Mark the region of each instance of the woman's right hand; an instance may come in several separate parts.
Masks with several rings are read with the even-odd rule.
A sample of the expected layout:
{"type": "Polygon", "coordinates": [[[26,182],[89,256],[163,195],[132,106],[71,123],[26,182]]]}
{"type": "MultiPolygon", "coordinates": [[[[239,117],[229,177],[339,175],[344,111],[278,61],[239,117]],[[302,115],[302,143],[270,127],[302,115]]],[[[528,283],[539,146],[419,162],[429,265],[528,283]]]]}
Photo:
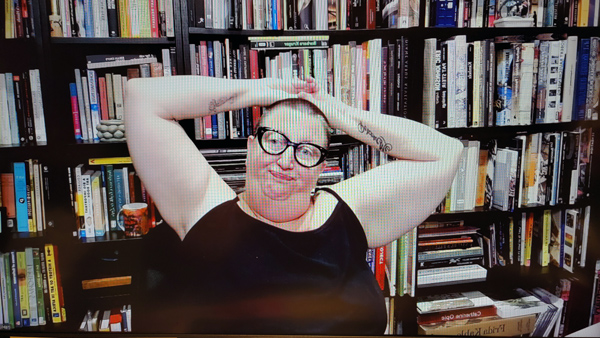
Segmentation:
{"type": "Polygon", "coordinates": [[[314,81],[306,81],[295,78],[288,79],[266,78],[256,80],[253,84],[250,97],[251,105],[264,106],[268,106],[278,101],[289,98],[297,98],[300,92],[315,93],[317,89],[314,81]]]}

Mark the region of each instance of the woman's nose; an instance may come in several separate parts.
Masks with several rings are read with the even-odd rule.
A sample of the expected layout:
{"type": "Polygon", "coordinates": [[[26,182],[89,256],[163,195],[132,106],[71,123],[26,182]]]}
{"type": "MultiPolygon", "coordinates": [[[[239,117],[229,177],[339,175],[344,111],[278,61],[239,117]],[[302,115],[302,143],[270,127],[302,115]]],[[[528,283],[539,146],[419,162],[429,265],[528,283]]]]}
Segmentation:
{"type": "Polygon", "coordinates": [[[295,159],[294,158],[294,153],[295,149],[291,146],[290,145],[283,153],[279,155],[280,157],[277,162],[283,169],[291,169],[293,168],[295,159]]]}

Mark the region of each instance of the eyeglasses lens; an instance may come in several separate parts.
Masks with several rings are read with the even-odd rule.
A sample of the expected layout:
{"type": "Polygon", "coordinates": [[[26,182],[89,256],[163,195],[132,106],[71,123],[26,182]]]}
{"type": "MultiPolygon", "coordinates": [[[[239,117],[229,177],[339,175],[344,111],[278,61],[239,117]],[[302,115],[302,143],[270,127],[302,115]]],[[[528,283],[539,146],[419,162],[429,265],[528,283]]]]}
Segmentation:
{"type": "MultiPolygon", "coordinates": [[[[288,141],[285,136],[277,132],[271,131],[265,131],[260,141],[263,148],[268,154],[276,155],[280,154],[286,150],[288,146],[288,141]]],[[[321,157],[321,150],[314,146],[309,144],[300,144],[295,149],[295,158],[301,165],[309,167],[316,165],[321,157]]]]}

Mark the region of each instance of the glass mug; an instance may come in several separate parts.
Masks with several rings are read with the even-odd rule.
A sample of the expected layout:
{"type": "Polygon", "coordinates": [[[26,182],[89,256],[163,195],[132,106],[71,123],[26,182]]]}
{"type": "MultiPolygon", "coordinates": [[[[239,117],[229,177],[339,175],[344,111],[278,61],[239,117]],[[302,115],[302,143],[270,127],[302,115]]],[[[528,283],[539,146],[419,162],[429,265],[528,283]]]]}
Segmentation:
{"type": "Polygon", "coordinates": [[[122,206],[122,207],[117,216],[117,221],[118,225],[124,232],[126,237],[139,237],[148,233],[149,229],[148,210],[148,205],[145,203],[130,203],[122,206]],[[123,215],[121,220],[121,214],[123,215]]]}

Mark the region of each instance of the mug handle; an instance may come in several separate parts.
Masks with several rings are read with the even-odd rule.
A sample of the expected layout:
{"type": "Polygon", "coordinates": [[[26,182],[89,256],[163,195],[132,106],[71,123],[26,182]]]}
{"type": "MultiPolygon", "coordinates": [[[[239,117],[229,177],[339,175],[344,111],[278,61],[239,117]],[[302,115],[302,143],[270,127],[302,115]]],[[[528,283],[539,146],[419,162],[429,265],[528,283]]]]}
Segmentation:
{"type": "Polygon", "coordinates": [[[117,225],[117,226],[121,231],[125,231],[125,229],[120,217],[123,212],[124,209],[122,207],[121,210],[118,212],[116,221],[117,225]]]}

